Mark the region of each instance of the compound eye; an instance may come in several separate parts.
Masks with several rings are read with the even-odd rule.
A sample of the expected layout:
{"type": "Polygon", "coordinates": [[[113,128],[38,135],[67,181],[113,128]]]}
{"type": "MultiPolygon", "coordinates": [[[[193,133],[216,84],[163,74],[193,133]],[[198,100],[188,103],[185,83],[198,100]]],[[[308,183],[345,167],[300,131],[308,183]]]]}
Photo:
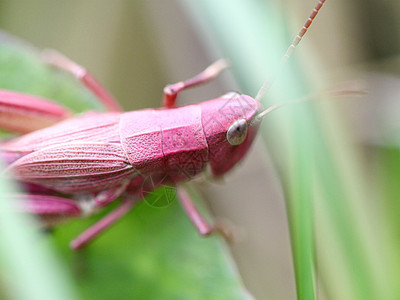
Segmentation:
{"type": "Polygon", "coordinates": [[[247,122],[245,119],[239,119],[231,124],[227,131],[226,136],[229,143],[234,146],[239,145],[244,141],[247,135],[247,131],[248,127],[247,122]]]}

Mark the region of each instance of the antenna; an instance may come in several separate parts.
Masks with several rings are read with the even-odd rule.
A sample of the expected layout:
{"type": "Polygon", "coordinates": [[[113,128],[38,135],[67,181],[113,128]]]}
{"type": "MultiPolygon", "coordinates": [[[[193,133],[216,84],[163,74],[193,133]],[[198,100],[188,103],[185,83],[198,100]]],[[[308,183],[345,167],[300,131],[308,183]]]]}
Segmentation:
{"type": "Polygon", "coordinates": [[[294,101],[288,101],[275,104],[269,107],[260,113],[255,116],[251,122],[254,125],[259,124],[262,120],[264,116],[277,109],[287,105],[296,104],[307,102],[315,101],[317,97],[322,97],[326,96],[338,98],[343,97],[359,97],[367,94],[367,90],[362,85],[360,82],[352,81],[354,82],[347,82],[331,89],[307,95],[294,101]]]}
{"type": "Polygon", "coordinates": [[[278,76],[283,66],[291,56],[295,49],[302,39],[318,13],[320,9],[324,4],[326,0],[319,0],[317,4],[310,15],[305,23],[286,51],[286,52],[282,58],[280,66],[276,75],[271,79],[266,81],[262,86],[258,92],[257,96],[255,98],[258,102],[265,95],[275,80],[278,76]]]}

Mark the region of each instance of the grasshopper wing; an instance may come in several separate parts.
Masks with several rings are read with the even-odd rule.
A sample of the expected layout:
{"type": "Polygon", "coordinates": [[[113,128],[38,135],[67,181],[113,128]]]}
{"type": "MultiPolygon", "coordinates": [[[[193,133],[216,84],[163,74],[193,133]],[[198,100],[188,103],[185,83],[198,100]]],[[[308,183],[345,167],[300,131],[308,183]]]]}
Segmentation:
{"type": "Polygon", "coordinates": [[[125,180],[130,179],[138,175],[136,171],[131,165],[126,157],[121,145],[116,143],[100,143],[93,142],[89,143],[65,143],[47,147],[31,153],[24,156],[12,163],[6,170],[10,172],[19,180],[44,186],[59,192],[70,194],[89,193],[105,190],[118,184],[125,180]]]}
{"type": "Polygon", "coordinates": [[[50,127],[35,131],[30,133],[5,142],[1,144],[0,149],[2,152],[13,153],[19,153],[24,155],[50,146],[78,141],[86,143],[95,142],[113,143],[119,141],[119,135],[118,131],[119,121],[119,114],[113,113],[99,113],[91,112],[84,115],[74,117],[58,123],[50,127]]]}

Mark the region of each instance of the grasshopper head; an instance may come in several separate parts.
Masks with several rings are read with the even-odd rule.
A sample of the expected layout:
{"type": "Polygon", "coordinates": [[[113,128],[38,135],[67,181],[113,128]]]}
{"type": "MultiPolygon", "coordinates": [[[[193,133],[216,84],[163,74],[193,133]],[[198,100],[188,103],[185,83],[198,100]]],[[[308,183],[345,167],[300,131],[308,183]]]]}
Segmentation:
{"type": "Polygon", "coordinates": [[[229,171],[246,154],[256,135],[259,126],[259,122],[253,122],[253,120],[262,106],[258,101],[249,96],[232,93],[228,93],[222,97],[202,103],[202,122],[204,131],[207,141],[209,152],[209,164],[212,177],[218,177],[229,171]]]}

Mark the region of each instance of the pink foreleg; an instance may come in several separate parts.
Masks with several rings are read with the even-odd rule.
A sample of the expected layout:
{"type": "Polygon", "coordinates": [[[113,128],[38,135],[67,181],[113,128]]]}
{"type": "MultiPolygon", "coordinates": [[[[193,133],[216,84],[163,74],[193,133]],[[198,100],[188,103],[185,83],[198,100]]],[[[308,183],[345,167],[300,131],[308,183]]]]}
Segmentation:
{"type": "Polygon", "coordinates": [[[208,67],[201,73],[189,79],[174,84],[168,85],[164,88],[164,92],[163,105],[164,107],[171,108],[175,106],[176,99],[179,93],[180,92],[188,88],[196,86],[207,82],[212,80],[216,77],[225,69],[229,66],[228,62],[226,60],[220,59],[208,67]]]}
{"type": "Polygon", "coordinates": [[[205,236],[210,234],[214,231],[214,227],[208,224],[208,223],[205,219],[197,209],[189,195],[185,189],[181,187],[178,187],[178,199],[180,200],[181,204],[189,218],[193,224],[200,234],[200,235],[205,236]]]}
{"type": "Polygon", "coordinates": [[[199,233],[199,234],[203,236],[207,236],[216,232],[220,234],[227,242],[232,243],[236,241],[240,238],[239,233],[228,223],[218,220],[211,226],[197,209],[190,196],[186,190],[182,187],[178,187],[178,198],[187,215],[199,233]]]}

